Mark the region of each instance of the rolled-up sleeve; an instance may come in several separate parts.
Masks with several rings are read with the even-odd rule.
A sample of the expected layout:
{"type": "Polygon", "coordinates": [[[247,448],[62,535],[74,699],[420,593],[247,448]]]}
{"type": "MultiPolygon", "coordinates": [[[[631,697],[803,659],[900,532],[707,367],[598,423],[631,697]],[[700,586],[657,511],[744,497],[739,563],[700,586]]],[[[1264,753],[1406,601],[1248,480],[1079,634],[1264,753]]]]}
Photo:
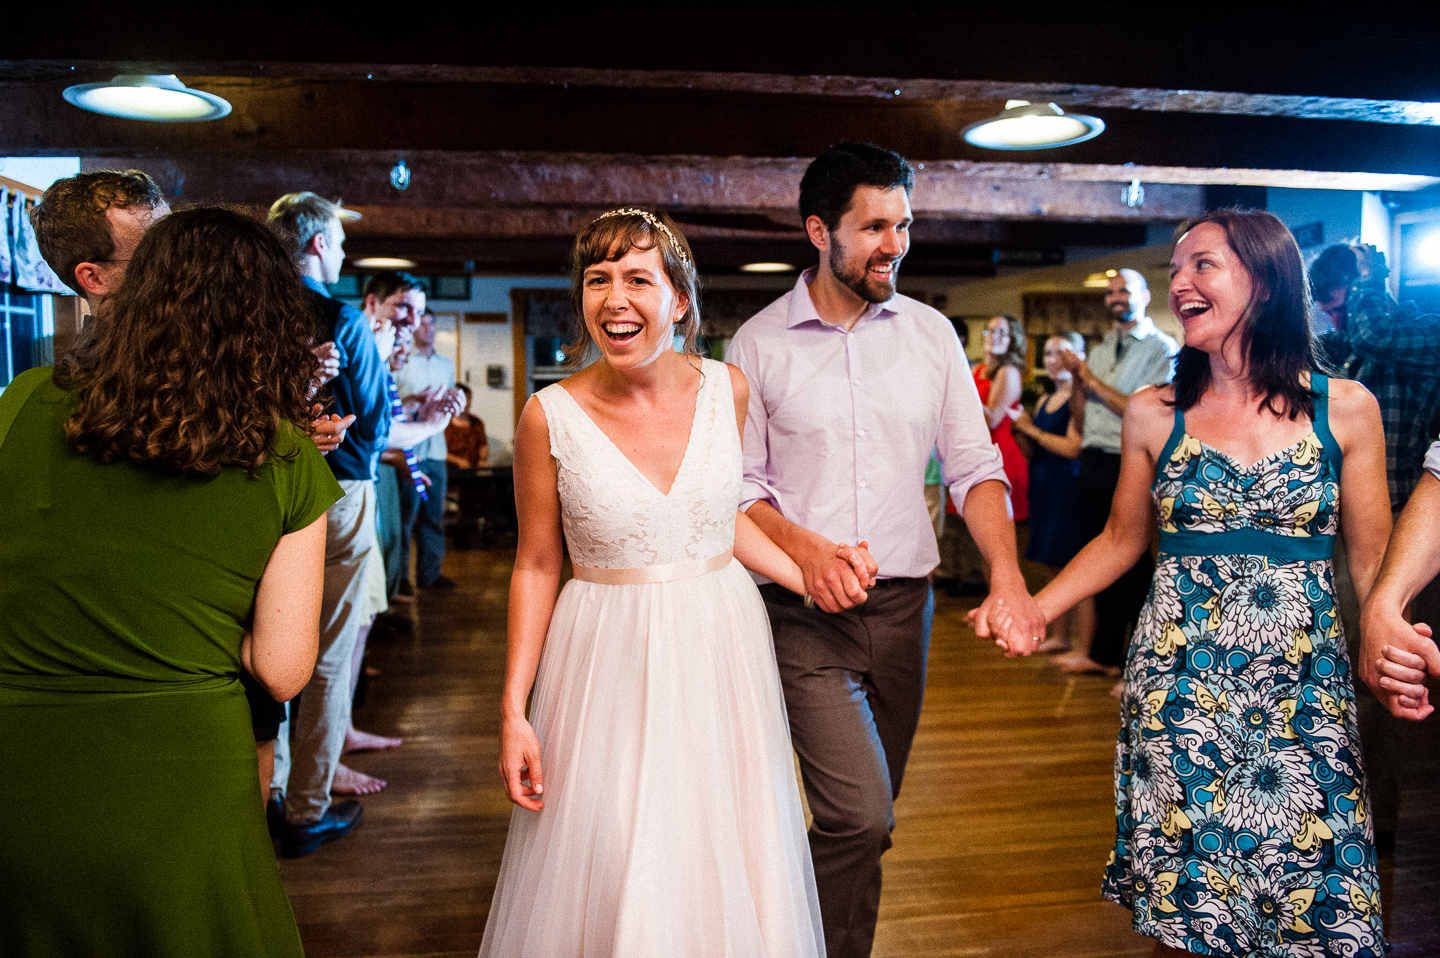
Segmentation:
{"type": "Polygon", "coordinates": [[[1008,492],[1010,487],[999,451],[990,438],[982,406],[968,365],[952,328],[954,360],[947,369],[940,427],[936,447],[942,462],[942,479],[958,509],[962,511],[968,493],[976,484],[996,479],[1004,484],[1008,492]]]}

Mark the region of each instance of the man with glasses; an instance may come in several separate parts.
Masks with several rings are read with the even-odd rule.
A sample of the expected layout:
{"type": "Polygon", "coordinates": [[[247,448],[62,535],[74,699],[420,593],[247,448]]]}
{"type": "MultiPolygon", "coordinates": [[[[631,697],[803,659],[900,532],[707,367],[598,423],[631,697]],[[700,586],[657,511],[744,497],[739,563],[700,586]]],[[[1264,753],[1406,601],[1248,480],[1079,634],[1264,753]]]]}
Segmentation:
{"type": "Polygon", "coordinates": [[[129,261],[147,229],[170,212],[158,185],[148,174],[135,169],[122,171],[96,171],[58,180],[43,193],[42,202],[29,213],[41,253],[58,277],[86,299],[92,315],[100,315],[106,300],[117,291],[124,280],[129,261]]]}

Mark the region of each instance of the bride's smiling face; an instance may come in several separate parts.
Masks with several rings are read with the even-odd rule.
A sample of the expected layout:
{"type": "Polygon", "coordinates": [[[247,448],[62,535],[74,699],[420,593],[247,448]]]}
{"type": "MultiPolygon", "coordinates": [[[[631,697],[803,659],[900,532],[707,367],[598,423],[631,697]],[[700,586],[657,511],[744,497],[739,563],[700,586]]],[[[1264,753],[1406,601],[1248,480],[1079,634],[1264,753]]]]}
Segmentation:
{"type": "Polygon", "coordinates": [[[684,315],[689,305],[688,298],[676,292],[667,278],[659,248],[632,248],[619,260],[598,262],[586,268],[583,277],[583,311],[588,332],[606,362],[617,369],[638,368],[654,362],[672,347],[675,322],[684,315]]]}

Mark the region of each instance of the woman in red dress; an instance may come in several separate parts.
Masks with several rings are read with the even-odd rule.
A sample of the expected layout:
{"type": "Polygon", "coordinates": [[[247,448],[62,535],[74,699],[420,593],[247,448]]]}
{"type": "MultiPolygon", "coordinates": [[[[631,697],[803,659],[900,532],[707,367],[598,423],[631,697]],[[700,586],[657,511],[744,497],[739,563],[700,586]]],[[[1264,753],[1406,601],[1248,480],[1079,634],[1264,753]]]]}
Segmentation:
{"type": "Polygon", "coordinates": [[[990,320],[983,333],[984,361],[974,368],[974,379],[984,410],[992,441],[1000,448],[1005,472],[1011,486],[1011,498],[1015,522],[1028,519],[1028,466],[1012,432],[1012,423],[1023,411],[1021,400],[1023,374],[1027,356],[1027,339],[1022,323],[1010,313],[1001,313],[990,320]]]}

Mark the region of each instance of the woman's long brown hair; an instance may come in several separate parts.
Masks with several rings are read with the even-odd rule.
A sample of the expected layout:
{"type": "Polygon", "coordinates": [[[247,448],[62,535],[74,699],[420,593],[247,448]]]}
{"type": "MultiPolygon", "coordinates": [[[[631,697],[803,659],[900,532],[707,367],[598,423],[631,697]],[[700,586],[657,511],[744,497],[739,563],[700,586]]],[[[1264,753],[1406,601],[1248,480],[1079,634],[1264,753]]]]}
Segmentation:
{"type": "Polygon", "coordinates": [[[55,382],[77,395],[65,432],[72,447],[108,463],[124,459],[213,477],[225,466],[238,466],[252,476],[273,451],[278,424],[285,419],[305,433],[311,431],[308,394],[317,363],[309,349],[316,325],[292,260],[266,227],[240,214],[219,208],[196,208],[171,214],[149,230],[132,257],[124,282],[81,347],[55,369],[55,382]]]}

